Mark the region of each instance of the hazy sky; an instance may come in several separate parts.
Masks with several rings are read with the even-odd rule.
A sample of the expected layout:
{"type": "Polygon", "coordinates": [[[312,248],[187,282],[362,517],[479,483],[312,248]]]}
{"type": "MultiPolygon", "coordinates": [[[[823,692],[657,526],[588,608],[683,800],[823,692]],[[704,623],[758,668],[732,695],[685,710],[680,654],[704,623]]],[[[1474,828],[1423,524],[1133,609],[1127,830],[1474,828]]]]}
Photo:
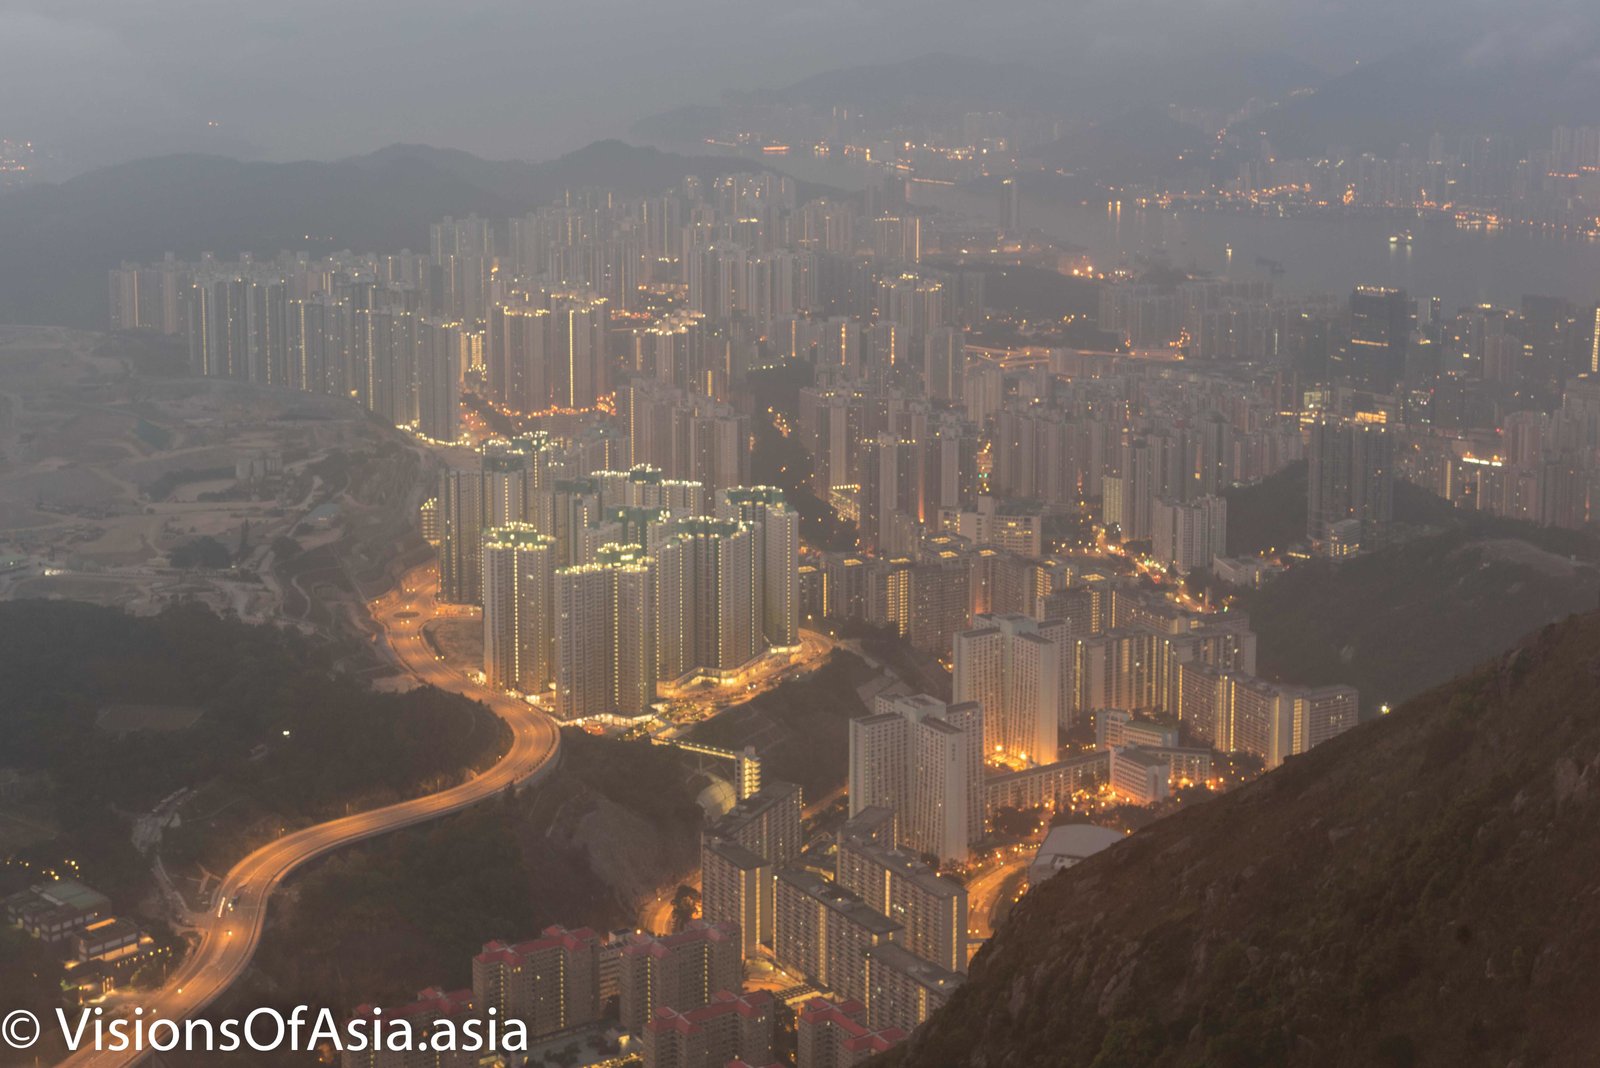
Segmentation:
{"type": "Polygon", "coordinates": [[[1092,50],[1199,57],[1225,45],[1284,51],[1332,70],[1469,21],[1484,53],[1561,47],[1574,41],[1574,23],[1592,29],[1596,0],[831,0],[812,2],[736,0],[456,0],[0,0],[0,137],[33,138],[83,165],[186,148],[278,159],[350,156],[398,141],[426,142],[498,157],[548,158],[602,136],[621,136],[635,118],[679,104],[714,101],[721,89],[775,86],[841,66],[906,59],[938,49],[996,58],[1015,55],[1037,64],[1066,63],[1092,50]]]}

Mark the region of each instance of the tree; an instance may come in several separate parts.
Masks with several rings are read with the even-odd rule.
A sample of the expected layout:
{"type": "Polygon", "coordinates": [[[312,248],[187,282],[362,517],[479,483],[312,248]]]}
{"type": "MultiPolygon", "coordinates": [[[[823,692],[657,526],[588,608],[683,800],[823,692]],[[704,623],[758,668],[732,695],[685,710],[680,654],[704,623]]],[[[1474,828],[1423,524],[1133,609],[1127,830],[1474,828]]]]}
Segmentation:
{"type": "Polygon", "coordinates": [[[169,552],[169,561],[172,566],[184,569],[202,568],[216,570],[226,569],[233,564],[233,555],[225,545],[216,539],[209,536],[202,536],[179,545],[169,552]]]}

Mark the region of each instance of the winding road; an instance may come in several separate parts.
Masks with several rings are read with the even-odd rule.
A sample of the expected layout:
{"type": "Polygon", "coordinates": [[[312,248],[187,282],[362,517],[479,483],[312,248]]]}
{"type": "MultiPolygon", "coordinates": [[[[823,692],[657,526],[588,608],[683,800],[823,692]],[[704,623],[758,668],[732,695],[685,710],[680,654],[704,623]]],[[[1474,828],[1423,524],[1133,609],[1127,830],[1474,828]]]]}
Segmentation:
{"type": "MultiPolygon", "coordinates": [[[[548,716],[524,702],[482,687],[438,660],[423,636],[423,627],[440,613],[436,567],[429,565],[407,574],[397,589],[372,604],[372,614],[399,663],[419,681],[484,702],[506,722],[514,735],[508,752],[491,768],[440,792],[309,827],[269,843],[239,861],[219,885],[212,908],[198,924],[199,943],[165,985],[140,1000],[146,1018],[186,1019],[203,1011],[242,975],[260,942],[271,894],[297,867],[343,846],[459,811],[507,790],[538,778],[555,766],[560,730],[548,716]]],[[[65,1068],[122,1068],[140,1061],[143,1053],[81,1050],[59,1063],[65,1068]]]]}

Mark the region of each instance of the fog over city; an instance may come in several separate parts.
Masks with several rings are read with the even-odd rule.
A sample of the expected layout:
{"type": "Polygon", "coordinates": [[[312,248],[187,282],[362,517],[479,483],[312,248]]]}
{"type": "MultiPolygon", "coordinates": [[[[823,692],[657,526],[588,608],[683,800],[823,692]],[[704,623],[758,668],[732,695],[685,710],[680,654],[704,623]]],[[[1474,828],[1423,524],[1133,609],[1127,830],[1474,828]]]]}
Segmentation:
{"type": "Polygon", "coordinates": [[[1600,1060],[1600,0],[0,0],[0,1068],[1567,1068],[1600,1060]]]}
{"type": "Polygon", "coordinates": [[[1151,82],[1164,94],[1214,80],[1218,70],[1270,61],[1310,82],[1419,47],[1445,47],[1464,67],[1485,66],[1513,79],[1536,66],[1574,63],[1571,76],[1594,85],[1600,12],[1584,0],[1287,0],[1132,0],[1118,3],[1038,0],[830,0],[802,3],[726,0],[441,3],[430,0],[253,3],[168,0],[113,5],[90,0],[6,0],[0,4],[0,134],[58,145],[71,170],[179,150],[264,159],[339,158],[401,141],[465,149],[487,157],[547,159],[600,137],[621,135],[634,120],[662,107],[715,102],[723,91],[773,88],[833,69],[947,52],[1036,67],[1080,86],[1091,78],[1115,77],[1122,92],[1136,99],[1151,82]]]}

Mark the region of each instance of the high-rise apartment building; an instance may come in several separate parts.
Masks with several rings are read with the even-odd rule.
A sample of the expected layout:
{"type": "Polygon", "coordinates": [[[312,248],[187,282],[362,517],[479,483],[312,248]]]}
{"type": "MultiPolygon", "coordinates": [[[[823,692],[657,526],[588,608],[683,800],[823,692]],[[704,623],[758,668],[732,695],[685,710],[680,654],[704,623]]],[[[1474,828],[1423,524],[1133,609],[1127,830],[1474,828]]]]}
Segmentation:
{"type": "Polygon", "coordinates": [[[1201,496],[1185,503],[1168,498],[1158,499],[1153,505],[1153,557],[1159,563],[1171,566],[1184,575],[1196,569],[1211,567],[1214,557],[1226,555],[1227,508],[1225,498],[1218,496],[1201,496]]]}
{"type": "Polygon", "coordinates": [[[868,906],[901,923],[906,930],[901,943],[914,954],[953,972],[965,972],[968,910],[966,889],[962,884],[937,874],[917,856],[895,847],[891,820],[889,841],[884,841],[881,814],[887,810],[872,807],[840,829],[836,849],[836,882],[861,898],[868,906]]]}
{"type": "Polygon", "coordinates": [[[484,671],[487,684],[498,689],[514,689],[533,694],[542,693],[554,679],[554,644],[556,613],[554,598],[554,541],[527,523],[518,522],[490,528],[483,534],[482,553],[484,648],[484,671]]]}
{"type": "Polygon", "coordinates": [[[773,936],[774,884],[773,866],[770,861],[736,842],[703,835],[701,842],[701,914],[707,921],[736,923],[741,933],[741,953],[746,958],[754,956],[760,943],[770,943],[773,936]]]}
{"type": "Polygon", "coordinates": [[[556,570],[553,577],[555,616],[554,660],[555,680],[554,713],[566,721],[597,715],[639,716],[647,712],[656,694],[656,562],[636,546],[609,545],[598,550],[596,562],[556,570]]]}
{"type": "Polygon", "coordinates": [[[757,791],[742,799],[704,832],[703,840],[716,839],[736,843],[760,857],[775,869],[781,869],[797,859],[804,845],[802,834],[803,796],[800,786],[791,783],[772,781],[764,784],[757,791]]]}
{"type": "Polygon", "coordinates": [[[484,514],[483,479],[481,470],[475,467],[470,469],[447,469],[441,474],[438,501],[441,536],[439,563],[441,585],[440,596],[444,601],[461,604],[475,604],[481,602],[482,533],[485,527],[484,514]]]}
{"type": "Polygon", "coordinates": [[[1040,621],[1021,615],[976,617],[974,628],[955,636],[953,690],[956,701],[976,701],[983,709],[985,754],[998,752],[1040,765],[1054,762],[1058,747],[1058,729],[1069,724],[1070,706],[1067,696],[1069,625],[1063,620],[1040,621]]]}
{"type": "Polygon", "coordinates": [[[1358,520],[1362,543],[1382,534],[1393,519],[1394,437],[1385,425],[1370,423],[1347,423],[1326,417],[1311,426],[1308,453],[1308,537],[1315,543],[1325,545],[1333,535],[1335,526],[1348,520],[1358,520]]]}
{"type": "Polygon", "coordinates": [[[1177,713],[1197,736],[1221,752],[1246,752],[1261,759],[1269,769],[1279,766],[1288,756],[1303,753],[1359,723],[1359,693],[1349,686],[1301,687],[1270,682],[1245,673],[1196,662],[1180,667],[1177,713]]]}
{"type": "Polygon", "coordinates": [[[694,922],[678,933],[662,937],[639,934],[632,936],[621,950],[619,976],[620,1022],[625,1029],[639,1035],[661,1007],[684,1012],[707,1004],[720,992],[739,993],[742,989],[743,969],[738,932],[731,924],[694,922]]]}
{"type": "Polygon", "coordinates": [[[752,584],[759,609],[759,618],[766,644],[778,648],[794,647],[799,641],[798,567],[800,546],[798,513],[789,507],[781,490],[771,487],[741,487],[725,490],[719,495],[718,514],[721,518],[739,520],[752,525],[757,552],[753,554],[752,584]]]}
{"type": "Polygon", "coordinates": [[[515,1019],[525,1021],[531,1036],[550,1034],[597,1021],[601,1011],[598,981],[599,936],[587,927],[573,931],[552,925],[537,939],[514,944],[491,942],[472,960],[474,1002],[481,1012],[493,1008],[501,1021],[515,1019]]]}
{"type": "Polygon", "coordinates": [[[874,1030],[895,1027],[910,1033],[946,1002],[964,980],[964,976],[918,957],[896,941],[888,941],[865,950],[868,1023],[874,1030]]]}
{"type": "Polygon", "coordinates": [[[777,874],[774,955],[779,964],[844,997],[866,1001],[868,985],[866,955],[872,948],[901,940],[902,926],[869,906],[850,891],[809,871],[788,868],[777,874]]]}
{"type": "Polygon", "coordinates": [[[658,586],[657,649],[659,678],[671,682],[699,676],[726,678],[736,675],[761,653],[763,646],[753,586],[756,559],[755,530],[750,524],[738,520],[695,517],[652,526],[649,550],[657,562],[658,586]]]}
{"type": "Polygon", "coordinates": [[[1405,291],[1388,287],[1361,285],[1354,289],[1349,299],[1348,309],[1350,324],[1349,345],[1344,355],[1344,372],[1353,381],[1367,388],[1385,392],[1392,390],[1405,374],[1412,319],[1411,303],[1405,291]]]}
{"type": "Polygon", "coordinates": [[[984,825],[982,791],[984,726],[981,708],[973,702],[947,704],[927,695],[879,698],[876,713],[850,722],[848,788],[852,818],[873,806],[892,809],[898,814],[905,841],[914,849],[955,862],[966,858],[970,844],[982,836],[984,825]]]}
{"type": "MultiPolygon", "coordinates": [[[[441,598],[452,603],[481,604],[482,598],[483,533],[487,529],[521,523],[536,518],[531,507],[533,494],[549,458],[543,441],[532,437],[487,443],[474,465],[447,469],[441,474],[439,495],[441,598]]],[[[551,533],[544,524],[535,524],[538,532],[551,533]]]]}
{"type": "Polygon", "coordinates": [[[424,321],[418,325],[417,388],[417,429],[423,437],[439,442],[454,442],[460,434],[461,381],[467,363],[470,334],[460,323],[424,321]]]}
{"type": "Polygon", "coordinates": [[[1117,524],[1123,541],[1139,541],[1151,537],[1153,503],[1157,493],[1155,451],[1147,437],[1135,437],[1123,444],[1119,452],[1119,463],[1116,475],[1106,475],[1103,480],[1103,520],[1108,525],[1117,524]]]}

